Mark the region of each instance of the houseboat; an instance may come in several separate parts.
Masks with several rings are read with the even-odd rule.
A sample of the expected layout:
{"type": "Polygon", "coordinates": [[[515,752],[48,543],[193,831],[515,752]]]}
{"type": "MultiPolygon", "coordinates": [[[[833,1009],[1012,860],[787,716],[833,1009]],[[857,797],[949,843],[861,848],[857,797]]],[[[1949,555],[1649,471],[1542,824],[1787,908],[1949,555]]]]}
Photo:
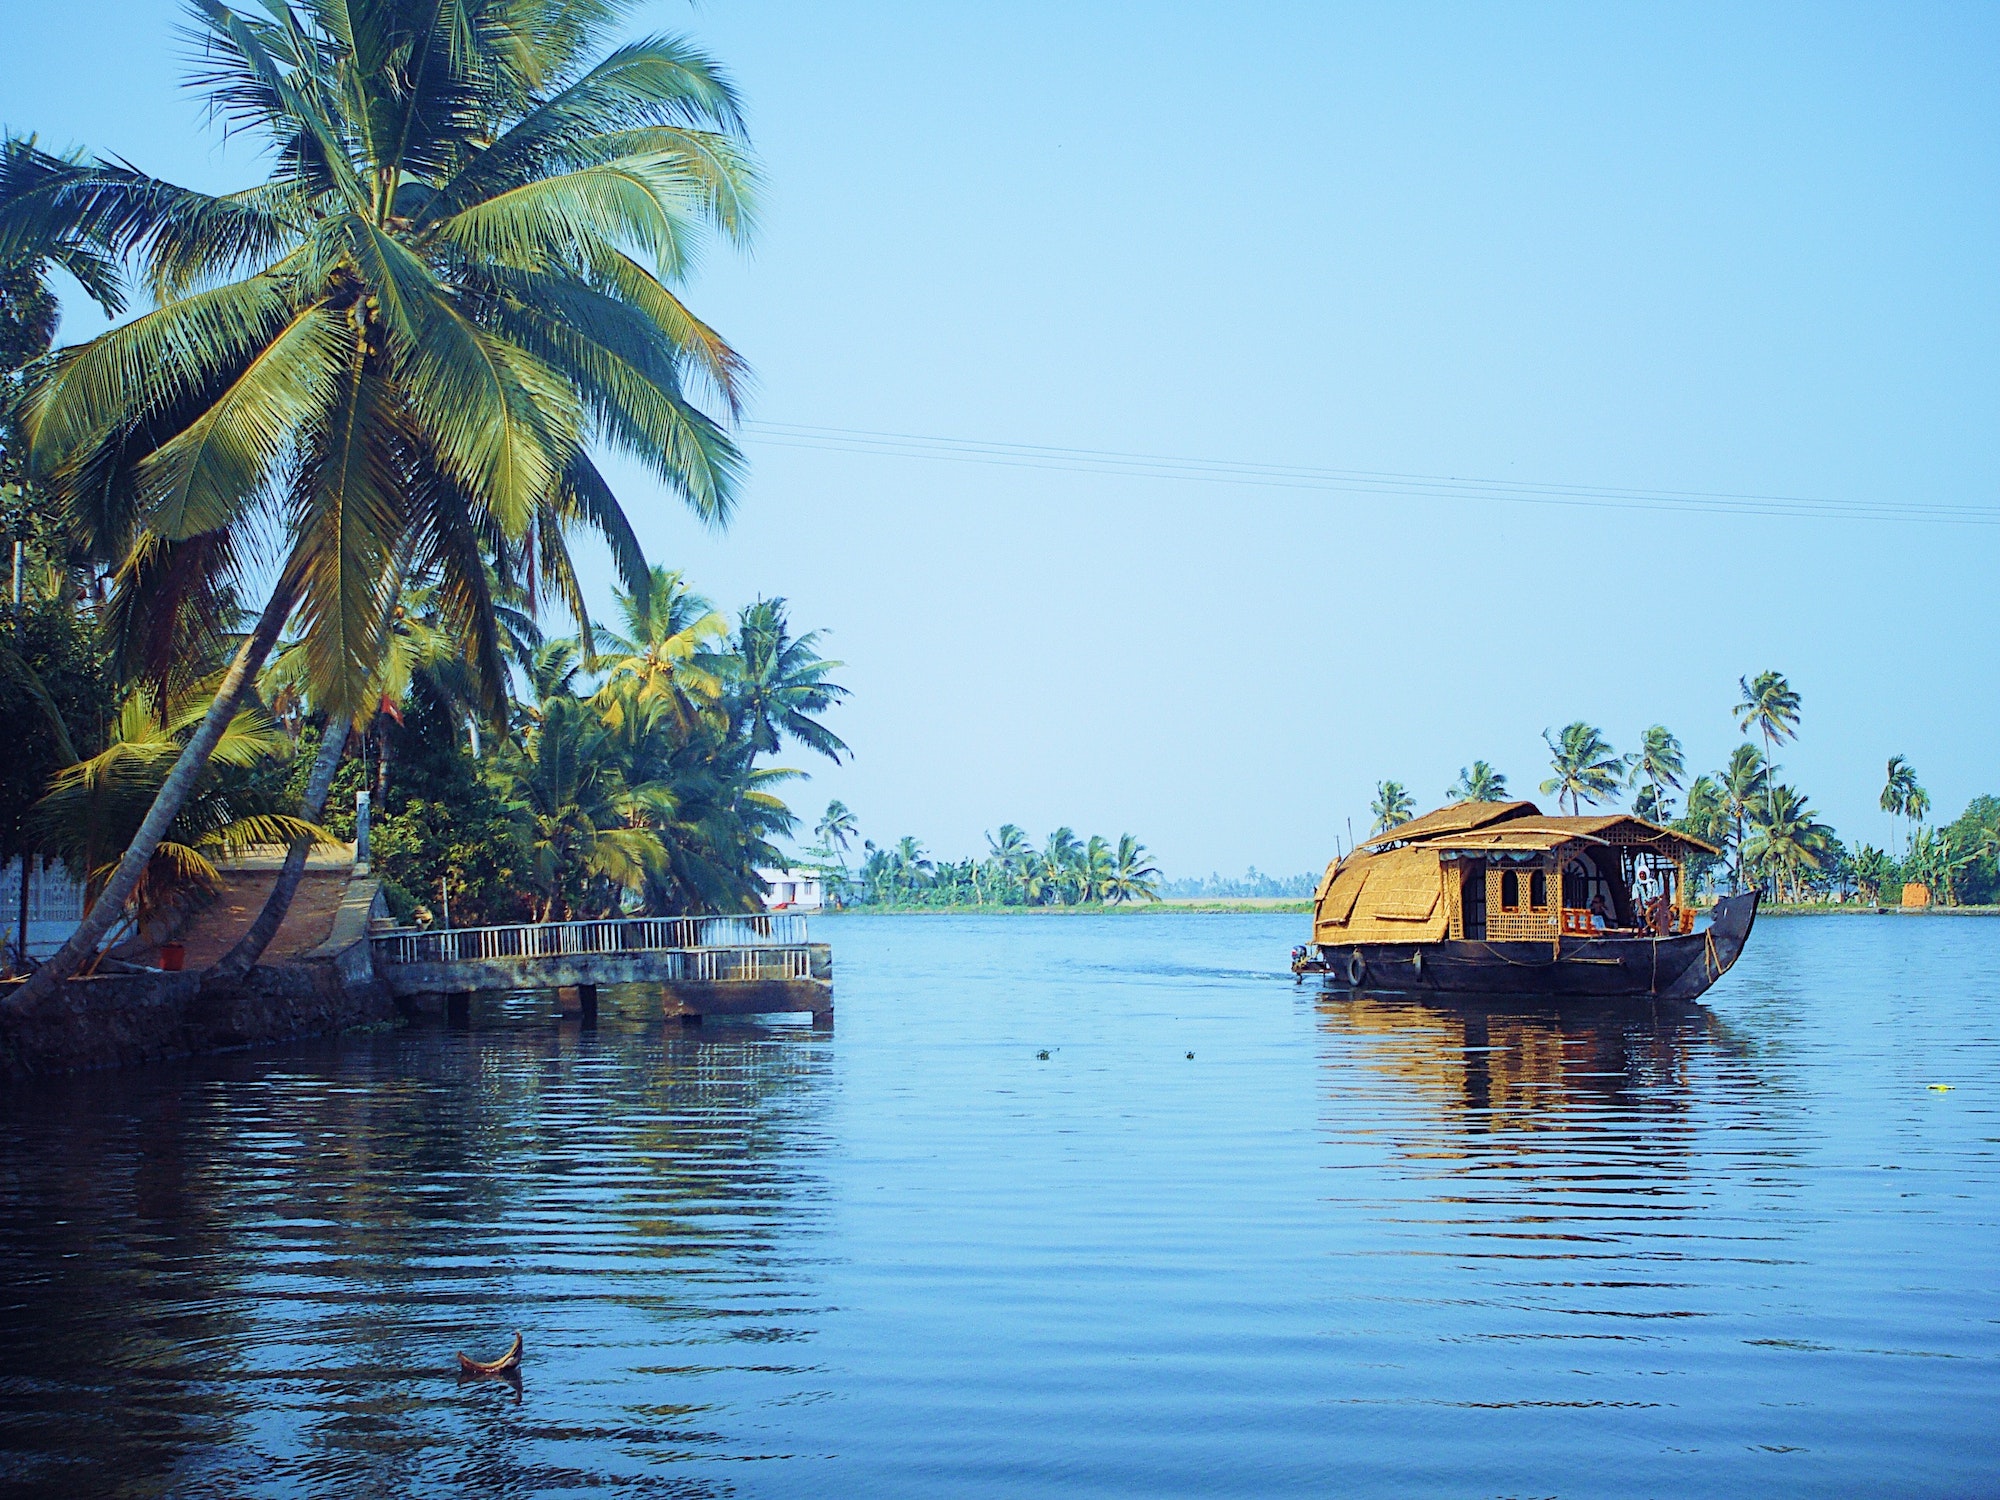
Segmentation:
{"type": "Polygon", "coordinates": [[[1693,1000],[1727,972],[1743,949],[1755,917],[1758,893],[1729,896],[1698,916],[1687,873],[1690,856],[1719,853],[1702,840],[1626,815],[1544,816],[1533,802],[1455,803],[1379,834],[1327,868],[1315,892],[1312,942],[1293,950],[1293,972],[1365,990],[1448,994],[1693,1000]]]}

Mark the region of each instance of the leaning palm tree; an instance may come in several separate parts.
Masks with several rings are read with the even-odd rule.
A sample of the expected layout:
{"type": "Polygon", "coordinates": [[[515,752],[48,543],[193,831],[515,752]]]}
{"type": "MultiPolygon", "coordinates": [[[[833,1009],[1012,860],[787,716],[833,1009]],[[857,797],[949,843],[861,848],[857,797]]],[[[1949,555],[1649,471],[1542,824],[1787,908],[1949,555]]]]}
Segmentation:
{"type": "Polygon", "coordinates": [[[1666,792],[1679,789],[1686,768],[1682,744],[1665,726],[1656,724],[1642,731],[1640,748],[1626,757],[1630,783],[1640,788],[1634,800],[1634,814],[1657,824],[1672,817],[1671,802],[1666,792]]]}
{"type": "Polygon", "coordinates": [[[1583,802],[1595,804],[1616,794],[1626,766],[1598,729],[1580,720],[1566,726],[1558,738],[1545,729],[1543,737],[1550,751],[1553,776],[1540,784],[1544,795],[1557,795],[1559,806],[1567,802],[1572,814],[1579,814],[1583,802]]]}
{"type": "MultiPolygon", "coordinates": [[[[134,690],[119,707],[104,751],[61,770],[28,816],[41,849],[61,857],[94,896],[116,872],[134,831],[147,814],[189,735],[204,718],[209,695],[197,690],[184,693],[161,710],[149,694],[134,690]]],[[[262,710],[243,709],[227,725],[192,794],[184,800],[165,837],[157,843],[132,897],[140,931],[177,895],[214,892],[221,880],[214,861],[257,844],[303,839],[315,844],[332,843],[331,835],[280,810],[256,780],[226,776],[283,760],[290,752],[290,740],[262,710]]]]}
{"type": "MultiPolygon", "coordinates": [[[[387,791],[389,759],[388,721],[401,722],[401,709],[420,675],[430,682],[476,734],[476,705],[483,697],[477,667],[461,655],[456,640],[440,626],[434,590],[402,585],[410,564],[409,537],[391,562],[393,599],[382,619],[374,673],[367,697],[345,713],[329,711],[302,796],[299,817],[314,824],[323,816],[327,797],[351,735],[366,735],[372,720],[377,730],[376,775],[372,790],[378,800],[387,791]]],[[[303,879],[310,846],[305,839],[293,839],[262,907],[238,941],[205,973],[204,989],[226,989],[245,978],[278,932],[303,879]]],[[[317,697],[302,641],[280,655],[260,685],[266,693],[305,702],[317,697]]]]}
{"type": "Polygon", "coordinates": [[[1453,802],[1501,802],[1507,799],[1506,777],[1484,760],[1475,760],[1469,768],[1462,768],[1457,781],[1447,792],[1447,800],[1453,802]]]}
{"type": "Polygon", "coordinates": [[[823,815],[814,828],[814,834],[828,851],[844,856],[858,830],[855,818],[843,801],[830,800],[823,815]]]}
{"type": "MultiPolygon", "coordinates": [[[[1754,724],[1763,738],[1765,763],[1775,775],[1774,749],[1777,744],[1796,737],[1802,699],[1781,673],[1767,670],[1752,678],[1739,678],[1741,696],[1735,710],[1740,728],[1747,732],[1754,724]]],[[[1767,819],[1774,821],[1778,815],[1774,800],[1777,784],[1775,779],[1766,779],[1766,798],[1773,803],[1767,809],[1767,819]]]]}
{"type": "Polygon", "coordinates": [[[669,291],[704,227],[740,240],[749,232],[749,177],[735,95],[713,63],[681,41],[654,37],[603,52],[618,0],[385,0],[348,5],[265,3],[261,16],[200,0],[191,14],[203,52],[198,83],[231,126],[261,132],[274,148],[269,182],[220,198],[179,188],[118,164],[98,163],[57,195],[57,209],[89,220],[146,268],[156,310],[60,357],[29,408],[34,464],[124,586],[160,577],[166,562],[194,559],[181,573],[245,575],[253,539],[275,529],[285,540],[268,601],[100,900],[32,985],[47,991],[78,966],[116,918],[272,645],[296,611],[321,701],[345,715],[366,695],[396,548],[411,537],[417,567],[449,566],[445,616],[495,694],[505,679],[484,582],[486,558],[502,551],[583,606],[558,535],[571,523],[600,529],[630,583],[641,577],[636,541],[585,444],[595,437],[632,452],[706,517],[727,515],[739,457],[719,425],[690,396],[692,382],[734,407],[737,356],[669,291]]]}

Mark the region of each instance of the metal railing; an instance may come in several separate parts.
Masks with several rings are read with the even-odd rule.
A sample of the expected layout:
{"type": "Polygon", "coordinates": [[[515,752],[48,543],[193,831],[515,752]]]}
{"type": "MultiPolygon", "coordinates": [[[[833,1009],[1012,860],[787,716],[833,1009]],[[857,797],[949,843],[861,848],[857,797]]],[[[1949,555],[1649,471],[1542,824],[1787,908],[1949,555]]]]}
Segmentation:
{"type": "Polygon", "coordinates": [[[682,950],[736,952],[804,944],[807,938],[806,919],[801,913],[709,917],[645,917],[383,933],[371,937],[375,958],[390,965],[491,959],[556,957],[682,950]]]}
{"type": "Polygon", "coordinates": [[[803,980],[811,978],[812,953],[809,947],[761,945],[731,948],[706,948],[668,953],[666,979],[670,981],[803,980]]]}

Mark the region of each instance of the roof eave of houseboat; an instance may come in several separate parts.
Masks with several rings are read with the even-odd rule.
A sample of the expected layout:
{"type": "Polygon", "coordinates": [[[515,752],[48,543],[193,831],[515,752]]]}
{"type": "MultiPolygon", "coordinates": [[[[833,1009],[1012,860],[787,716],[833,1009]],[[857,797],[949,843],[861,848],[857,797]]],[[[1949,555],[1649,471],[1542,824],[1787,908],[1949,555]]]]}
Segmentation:
{"type": "Polygon", "coordinates": [[[1480,802],[1453,803],[1424,814],[1363,841],[1358,847],[1362,852],[1375,852],[1398,844],[1433,841],[1436,837],[1461,833],[1524,817],[1539,816],[1539,809],[1532,801],[1522,800],[1496,803],[1480,802]]]}

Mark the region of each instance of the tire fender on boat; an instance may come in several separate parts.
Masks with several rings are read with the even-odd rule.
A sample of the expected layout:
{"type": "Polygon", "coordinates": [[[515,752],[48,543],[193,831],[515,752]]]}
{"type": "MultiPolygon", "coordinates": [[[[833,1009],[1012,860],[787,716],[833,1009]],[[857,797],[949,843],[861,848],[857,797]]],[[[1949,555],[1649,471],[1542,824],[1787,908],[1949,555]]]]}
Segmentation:
{"type": "Polygon", "coordinates": [[[1366,978],[1367,970],[1365,962],[1358,950],[1350,952],[1347,965],[1347,976],[1352,986],[1360,986],[1366,978]]]}

